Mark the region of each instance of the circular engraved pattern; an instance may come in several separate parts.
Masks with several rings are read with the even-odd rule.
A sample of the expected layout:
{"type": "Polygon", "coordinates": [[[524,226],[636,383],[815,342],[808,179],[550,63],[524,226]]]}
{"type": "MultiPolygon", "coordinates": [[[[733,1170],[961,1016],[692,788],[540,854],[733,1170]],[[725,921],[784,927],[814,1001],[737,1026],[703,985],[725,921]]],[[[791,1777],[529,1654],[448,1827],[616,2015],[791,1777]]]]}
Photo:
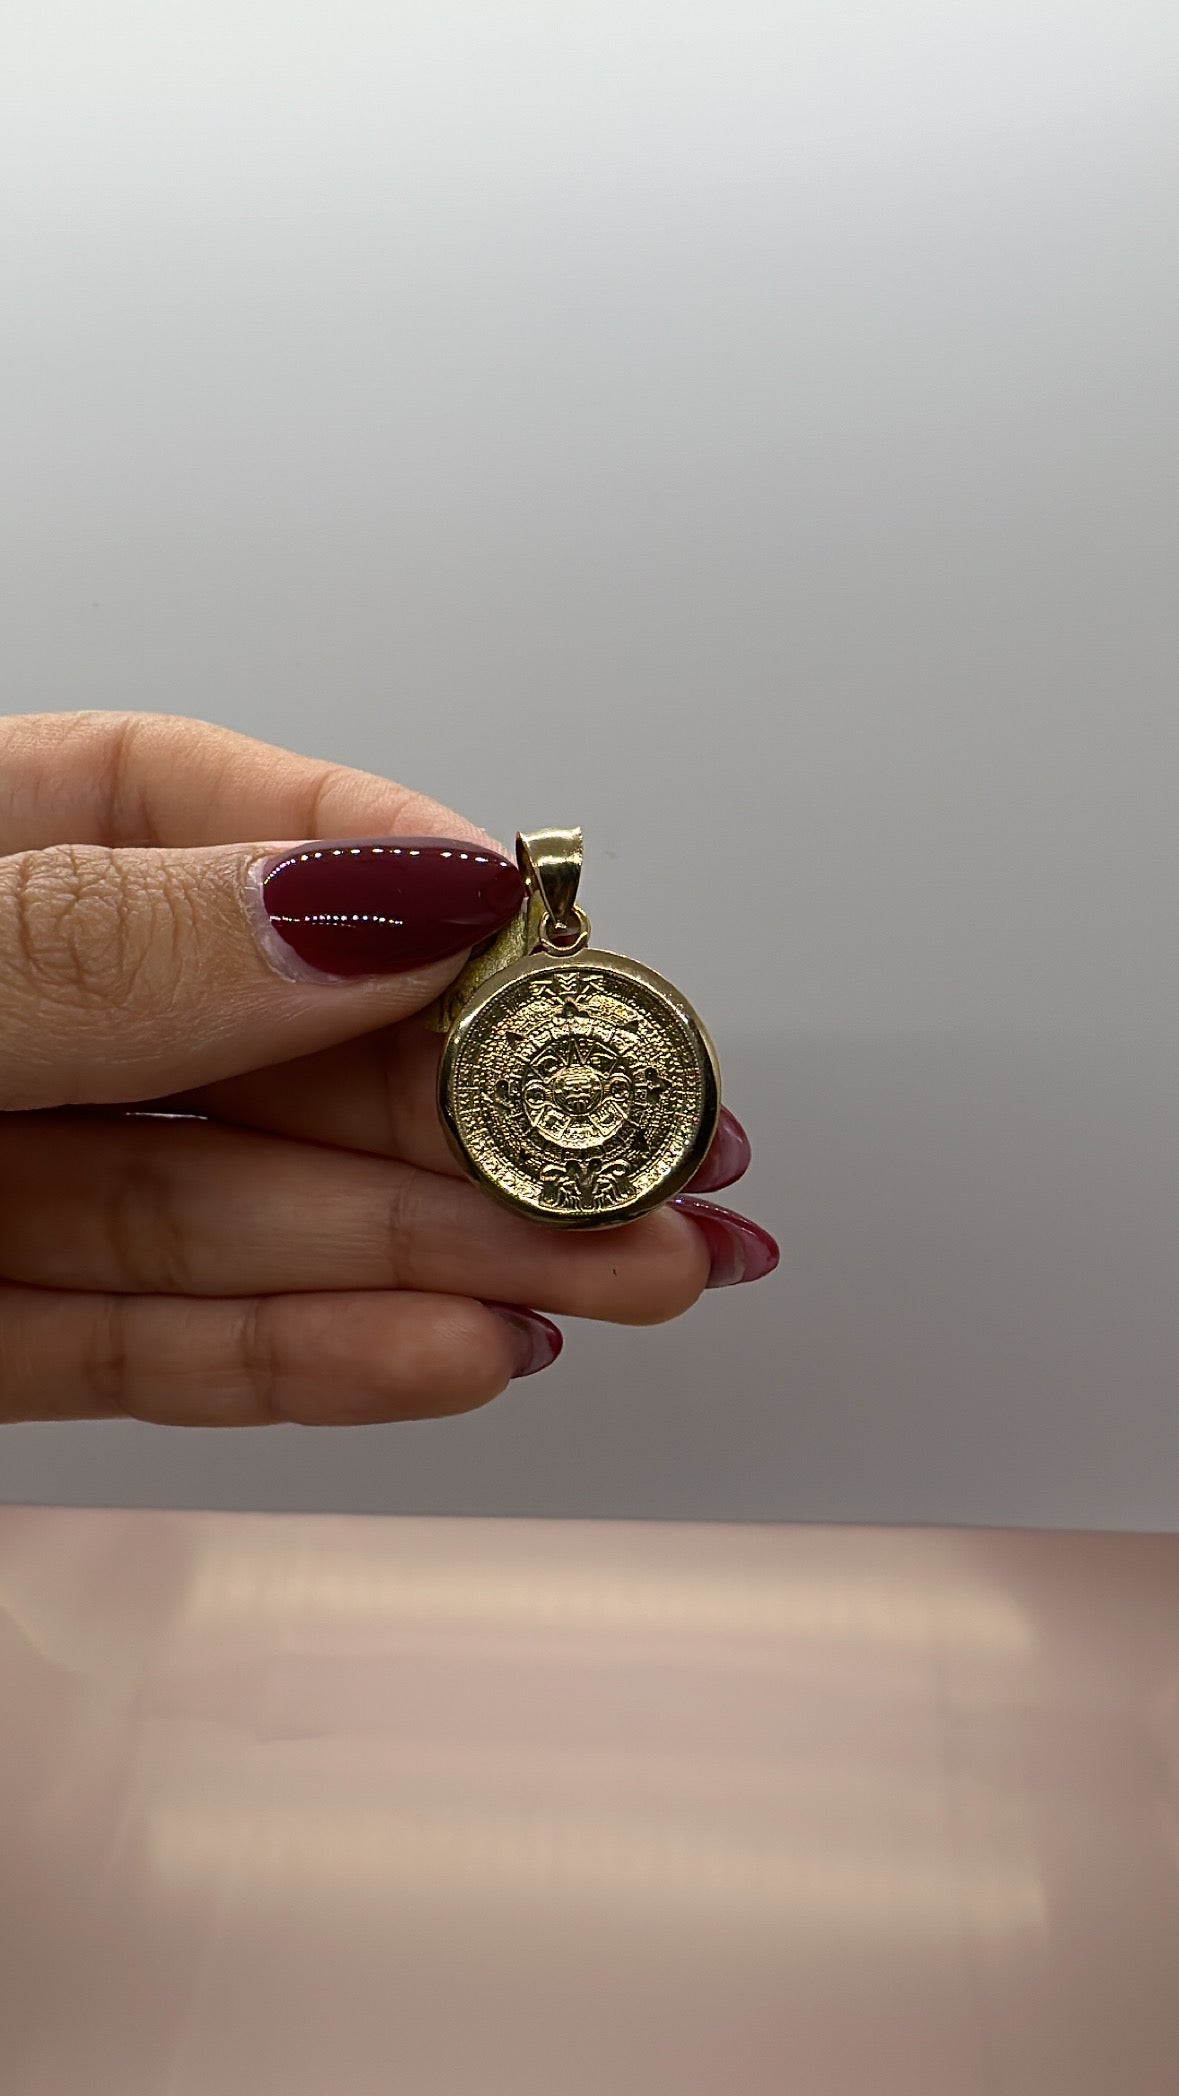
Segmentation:
{"type": "Polygon", "coordinates": [[[590,1227],[639,1215],[682,1186],[700,1161],[714,1128],[718,1102],[715,1058],[703,1029],[686,1002],[656,975],[620,957],[589,950],[563,961],[542,957],[520,962],[489,981],[468,1007],[450,1037],[443,1061],[440,1101],[451,1140],[466,1169],[515,1209],[569,1226],[590,1227]]]}
{"type": "Polygon", "coordinates": [[[610,1140],[631,1117],[636,1083],[618,1046],[600,1035],[589,1018],[572,1022],[565,1035],[544,1039],[525,1067],[520,1096],[523,1110],[536,1132],[562,1149],[584,1150],[610,1140]]]}

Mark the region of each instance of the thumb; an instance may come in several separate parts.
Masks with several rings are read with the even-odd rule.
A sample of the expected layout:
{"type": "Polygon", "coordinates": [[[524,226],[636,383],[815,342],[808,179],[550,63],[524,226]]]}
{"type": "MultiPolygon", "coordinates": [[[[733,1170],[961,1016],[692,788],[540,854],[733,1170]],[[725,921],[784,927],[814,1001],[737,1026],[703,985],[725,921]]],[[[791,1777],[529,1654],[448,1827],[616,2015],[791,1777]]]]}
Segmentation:
{"type": "Polygon", "coordinates": [[[401,1019],[430,1002],[456,973],[466,951],[507,924],[525,899],[522,878],[511,860],[470,840],[394,837],[282,846],[260,844],[178,849],[59,846],[0,858],[0,1109],[132,1102],[293,1058],[401,1019]]]}

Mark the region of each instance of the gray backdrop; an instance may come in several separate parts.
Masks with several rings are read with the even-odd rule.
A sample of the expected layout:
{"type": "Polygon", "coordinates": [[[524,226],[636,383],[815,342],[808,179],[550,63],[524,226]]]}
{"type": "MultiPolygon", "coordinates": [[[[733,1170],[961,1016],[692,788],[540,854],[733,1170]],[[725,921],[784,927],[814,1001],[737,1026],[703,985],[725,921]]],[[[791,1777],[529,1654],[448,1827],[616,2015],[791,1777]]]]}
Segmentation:
{"type": "Polygon", "coordinates": [[[188,0],[152,10],[123,0],[8,0],[0,12],[2,659],[10,709],[126,705],[189,712],[408,779],[509,837],[518,824],[581,820],[598,935],[675,977],[711,1019],[757,1161],[740,1198],[783,1238],[775,1281],[709,1298],[675,1329],[570,1331],[564,1363],[473,1419],[361,1433],[171,1434],[136,1428],[13,1428],[0,1439],[0,1492],[16,1498],[531,1512],[1173,1525],[1179,1506],[1176,425],[1179,12],[1150,0],[891,0],[561,0],[188,0]]]}

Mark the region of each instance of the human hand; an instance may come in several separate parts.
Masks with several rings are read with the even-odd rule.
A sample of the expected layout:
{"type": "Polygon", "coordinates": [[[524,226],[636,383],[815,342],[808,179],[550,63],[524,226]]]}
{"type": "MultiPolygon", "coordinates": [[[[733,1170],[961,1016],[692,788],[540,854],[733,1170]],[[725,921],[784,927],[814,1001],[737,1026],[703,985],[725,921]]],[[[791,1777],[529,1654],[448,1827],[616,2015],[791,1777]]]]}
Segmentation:
{"type": "Polygon", "coordinates": [[[556,1358],[561,1336],[540,1310],[638,1324],[678,1316],[706,1286],[756,1278],[776,1264],[776,1247],[760,1228],[696,1198],[740,1175],[749,1156],[740,1126],[727,1115],[692,1193],[638,1222],[589,1236],[553,1231],[502,1211],[460,1175],[443,1138],[434,1098],[439,1042],[414,1018],[456,974],[468,950],[514,916],[524,893],[516,867],[463,818],[384,779],[292,755],[204,723],[155,715],[77,714],[0,722],[0,1295],[0,1419],[126,1415],[179,1424],[343,1423],[436,1415],[471,1408],[556,1358]]]}

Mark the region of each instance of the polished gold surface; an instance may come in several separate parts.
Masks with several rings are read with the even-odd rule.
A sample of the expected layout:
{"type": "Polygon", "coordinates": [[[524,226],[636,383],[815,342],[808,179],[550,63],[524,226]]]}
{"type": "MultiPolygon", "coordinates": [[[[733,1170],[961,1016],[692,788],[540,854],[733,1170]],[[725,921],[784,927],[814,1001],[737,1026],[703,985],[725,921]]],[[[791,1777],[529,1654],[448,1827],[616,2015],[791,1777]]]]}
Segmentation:
{"type": "Polygon", "coordinates": [[[719,1097],[715,1066],[704,1032],[688,1004],[657,975],[622,957],[589,949],[564,960],[528,959],[493,978],[473,998],[448,1039],[441,1074],[442,1115],[456,1153],[490,1193],[518,1211],[553,1223],[582,1228],[615,1224],[636,1217],[680,1190],[702,1161],[715,1126],[719,1097]]]}
{"type": "Polygon", "coordinates": [[[517,857],[531,894],[539,896],[544,911],[539,937],[547,943],[576,941],[589,932],[576,900],[584,858],[584,844],[581,829],[551,829],[517,835],[517,857]]]}
{"type": "Polygon", "coordinates": [[[1176,2096],[1179,2039],[1179,1538],[85,1512],[0,1509],[0,2082],[5,2096],[846,2096],[1176,2096]]]}
{"type": "Polygon", "coordinates": [[[589,948],[590,921],[576,901],[582,865],[582,838],[578,830],[548,830],[519,836],[516,847],[530,895],[526,909],[485,954],[474,957],[444,1005],[450,1028],[439,1079],[439,1110],[456,1157],[483,1188],[516,1212],[566,1228],[601,1228],[633,1219],[673,1196],[695,1173],[712,1139],[720,1103],[719,1071],[712,1043],[692,1006],[663,978],[628,958],[589,948]]]}

